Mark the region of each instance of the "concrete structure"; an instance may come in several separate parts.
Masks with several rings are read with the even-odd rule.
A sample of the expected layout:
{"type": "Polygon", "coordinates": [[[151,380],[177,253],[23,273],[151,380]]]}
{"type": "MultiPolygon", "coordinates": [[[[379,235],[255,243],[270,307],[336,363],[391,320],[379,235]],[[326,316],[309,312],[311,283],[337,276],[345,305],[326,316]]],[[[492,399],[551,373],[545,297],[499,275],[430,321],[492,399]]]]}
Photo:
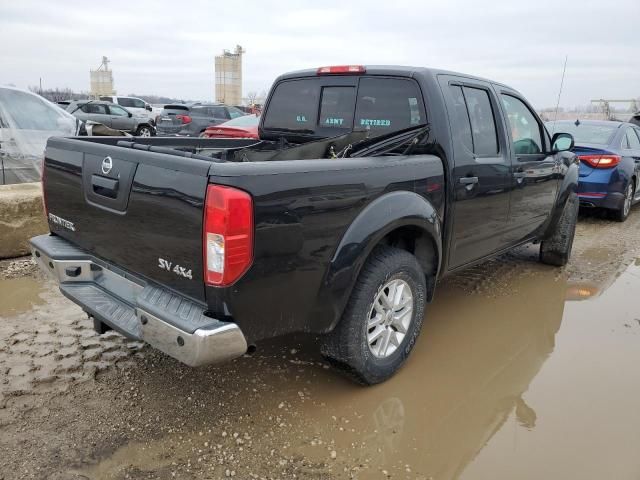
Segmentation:
{"type": "Polygon", "coordinates": [[[45,219],[42,200],[42,191],[40,182],[0,186],[0,259],[17,257],[29,254],[28,240],[32,237],[48,232],[48,225],[45,219]]]}
{"type": "Polygon", "coordinates": [[[242,55],[246,51],[238,44],[233,53],[225,49],[221,55],[215,57],[215,96],[217,102],[229,105],[240,105],[242,101],[242,55]]]}
{"type": "Polygon", "coordinates": [[[97,70],[90,70],[90,94],[93,98],[97,98],[102,95],[115,95],[116,93],[113,87],[113,76],[112,72],[108,67],[109,59],[103,55],[101,64],[97,70]]]}

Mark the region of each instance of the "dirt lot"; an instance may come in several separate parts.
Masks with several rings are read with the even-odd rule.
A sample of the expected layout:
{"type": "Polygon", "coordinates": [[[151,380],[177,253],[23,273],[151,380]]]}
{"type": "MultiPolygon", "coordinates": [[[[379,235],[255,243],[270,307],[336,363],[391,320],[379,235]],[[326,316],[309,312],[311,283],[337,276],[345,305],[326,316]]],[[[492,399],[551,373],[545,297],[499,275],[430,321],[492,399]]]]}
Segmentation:
{"type": "Polygon", "coordinates": [[[640,286],[640,207],[623,225],[595,216],[581,216],[571,264],[562,271],[536,263],[537,248],[529,246],[443,281],[428,312],[422,335],[408,364],[390,382],[371,388],[358,387],[336,375],[320,358],[313,337],[289,337],[258,346],[256,353],[222,366],[191,369],[138,343],[127,341],[114,332],[98,337],[80,309],[62,297],[51,282],[40,276],[30,259],[0,263],[0,479],[87,479],[350,478],[465,479],[640,478],[640,372],[640,313],[636,300],[640,286]]]}

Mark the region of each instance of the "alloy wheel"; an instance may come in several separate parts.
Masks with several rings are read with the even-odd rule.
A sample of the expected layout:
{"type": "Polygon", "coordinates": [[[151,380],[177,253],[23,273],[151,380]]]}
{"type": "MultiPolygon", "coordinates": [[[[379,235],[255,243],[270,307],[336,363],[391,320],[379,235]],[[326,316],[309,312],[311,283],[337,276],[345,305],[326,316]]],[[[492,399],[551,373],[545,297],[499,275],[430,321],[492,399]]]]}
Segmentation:
{"type": "Polygon", "coordinates": [[[373,355],[379,358],[385,358],[393,354],[401,345],[407,333],[412,320],[414,303],[413,294],[408,283],[401,279],[394,279],[385,284],[378,292],[369,313],[367,320],[367,340],[369,348],[373,355]]]}

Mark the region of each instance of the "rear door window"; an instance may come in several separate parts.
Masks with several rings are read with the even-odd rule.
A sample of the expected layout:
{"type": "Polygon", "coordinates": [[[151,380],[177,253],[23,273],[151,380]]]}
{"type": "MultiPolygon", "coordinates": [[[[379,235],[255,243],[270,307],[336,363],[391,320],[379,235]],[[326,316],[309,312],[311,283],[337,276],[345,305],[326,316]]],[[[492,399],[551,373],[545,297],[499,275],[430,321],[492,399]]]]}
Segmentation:
{"type": "Polygon", "coordinates": [[[498,154],[498,147],[497,134],[494,116],[488,92],[484,89],[468,87],[464,86],[463,90],[471,123],[474,151],[475,154],[481,156],[494,156],[498,154]]]}
{"type": "Polygon", "coordinates": [[[626,142],[623,141],[623,144],[626,149],[635,150],[640,150],[640,140],[636,134],[635,129],[631,128],[627,128],[625,136],[626,138],[626,142]]]}
{"type": "Polygon", "coordinates": [[[102,104],[95,104],[90,103],[83,105],[81,109],[84,113],[93,114],[107,114],[107,112],[106,105],[102,104]]]}
{"type": "Polygon", "coordinates": [[[357,102],[354,128],[359,129],[369,129],[374,136],[426,123],[426,119],[420,91],[415,81],[406,79],[365,77],[360,79],[357,102]]]}
{"type": "Polygon", "coordinates": [[[453,109],[452,114],[452,122],[454,129],[457,133],[456,137],[462,142],[469,152],[473,152],[473,144],[470,120],[463,92],[461,86],[457,85],[450,85],[449,88],[451,96],[453,109]]]}

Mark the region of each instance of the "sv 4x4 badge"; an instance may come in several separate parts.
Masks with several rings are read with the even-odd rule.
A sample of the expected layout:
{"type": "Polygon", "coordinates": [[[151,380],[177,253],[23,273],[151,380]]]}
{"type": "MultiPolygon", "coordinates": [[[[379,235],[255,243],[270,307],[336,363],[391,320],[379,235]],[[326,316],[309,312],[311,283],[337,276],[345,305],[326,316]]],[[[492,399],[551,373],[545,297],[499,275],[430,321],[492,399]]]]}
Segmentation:
{"type": "Polygon", "coordinates": [[[192,280],[192,269],[188,269],[179,265],[173,265],[173,263],[165,259],[159,258],[158,261],[159,261],[158,266],[160,268],[174,273],[187,279],[192,280]]]}

